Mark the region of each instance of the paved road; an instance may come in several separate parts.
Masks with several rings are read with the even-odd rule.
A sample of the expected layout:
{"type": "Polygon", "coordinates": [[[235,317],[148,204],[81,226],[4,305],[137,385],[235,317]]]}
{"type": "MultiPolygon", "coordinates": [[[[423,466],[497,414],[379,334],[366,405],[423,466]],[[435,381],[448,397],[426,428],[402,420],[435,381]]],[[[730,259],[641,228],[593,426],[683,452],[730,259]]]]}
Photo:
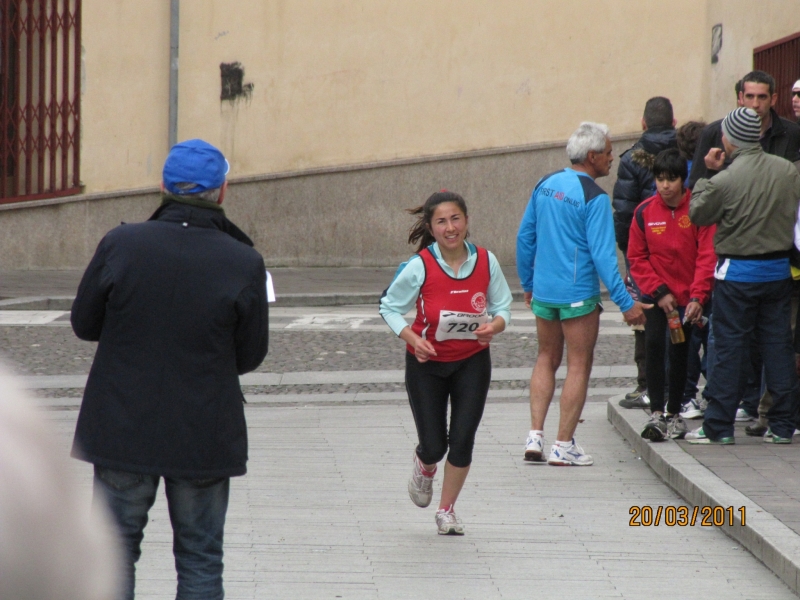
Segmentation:
{"type": "MultiPolygon", "coordinates": [[[[406,406],[311,406],[247,408],[251,445],[249,475],[234,480],[226,537],[226,589],[228,598],[355,599],[557,598],[774,599],[796,597],[769,570],[720,531],[702,527],[629,527],[630,506],[685,505],[628,447],[607,420],[602,403],[589,404],[578,438],[597,460],[592,468],[560,469],[521,461],[527,407],[520,404],[495,403],[488,406],[476,446],[473,470],[457,507],[468,532],[462,539],[436,536],[432,508],[421,510],[411,504],[405,489],[416,431],[406,406]]],[[[146,532],[137,599],[168,599],[174,588],[169,524],[164,499],[159,497],[146,532]]],[[[76,411],[49,412],[67,448],[76,411]]],[[[91,468],[75,462],[89,502],[91,468]]]]}
{"type": "MultiPolygon", "coordinates": [[[[631,506],[684,506],[683,501],[655,475],[607,421],[605,400],[633,385],[631,335],[614,309],[604,312],[592,391],[577,438],[597,462],[591,469],[559,469],[521,461],[522,445],[528,426],[526,381],[536,353],[535,322],[521,305],[515,305],[512,328],[493,343],[494,381],[475,452],[475,464],[457,508],[468,529],[464,539],[436,537],[432,511],[412,506],[405,491],[415,433],[401,381],[402,345],[382,324],[371,307],[273,309],[270,356],[258,372],[243,379],[250,403],[247,408],[251,447],[249,476],[234,479],[226,542],[226,586],[228,598],[566,598],[794,598],[792,592],[760,562],[717,529],[702,527],[630,527],[631,506]]],[[[41,403],[59,409],[46,412],[66,450],[69,446],[82,384],[94,354],[94,345],[75,340],[62,313],[45,311],[38,315],[16,314],[17,323],[0,311],[0,347],[41,403]]],[[[174,596],[171,538],[164,499],[160,496],[147,529],[137,598],[160,599],[174,596]]],[[[91,469],[76,460],[73,465],[89,501],[91,469]]],[[[552,440],[557,422],[557,405],[552,408],[546,434],[552,440]]]]}

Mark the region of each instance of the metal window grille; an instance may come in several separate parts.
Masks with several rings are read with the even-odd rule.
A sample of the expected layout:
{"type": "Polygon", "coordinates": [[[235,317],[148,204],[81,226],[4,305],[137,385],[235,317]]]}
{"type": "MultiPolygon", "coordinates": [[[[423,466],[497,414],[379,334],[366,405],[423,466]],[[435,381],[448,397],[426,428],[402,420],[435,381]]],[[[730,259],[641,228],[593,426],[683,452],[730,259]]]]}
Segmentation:
{"type": "Polygon", "coordinates": [[[773,76],[776,82],[776,91],[778,95],[778,101],[775,108],[779,115],[794,122],[795,118],[792,109],[790,90],[795,81],[800,79],[800,32],[794,34],[754,49],[754,68],[768,73],[773,76]]]}
{"type": "Polygon", "coordinates": [[[0,204],[76,194],[81,191],[79,174],[80,102],[80,34],[81,0],[0,0],[0,204]]]}

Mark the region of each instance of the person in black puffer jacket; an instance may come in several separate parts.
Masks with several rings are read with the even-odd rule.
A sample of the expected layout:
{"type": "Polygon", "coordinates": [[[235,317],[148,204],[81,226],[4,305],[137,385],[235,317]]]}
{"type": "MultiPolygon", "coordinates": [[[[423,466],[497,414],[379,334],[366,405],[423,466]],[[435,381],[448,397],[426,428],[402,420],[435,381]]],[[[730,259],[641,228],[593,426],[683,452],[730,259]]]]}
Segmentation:
{"type": "MultiPolygon", "coordinates": [[[[660,151],[677,146],[673,109],[670,100],[664,97],[653,97],[647,101],[641,123],[644,132],[638,141],[621,156],[613,196],[615,234],[618,247],[626,256],[630,228],[634,212],[639,203],[656,194],[656,188],[652,168],[656,156],[660,151]]],[[[624,398],[619,404],[625,408],[648,408],[649,399],[646,393],[647,384],[645,370],[645,344],[643,327],[634,327],[635,342],[634,359],[637,365],[637,387],[624,398]]],[[[638,299],[639,291],[635,283],[630,276],[630,267],[626,257],[626,283],[633,296],[638,299]]]]}
{"type": "Polygon", "coordinates": [[[676,132],[672,106],[669,99],[662,97],[654,97],[647,101],[642,119],[642,127],[644,132],[638,141],[628,150],[621,155],[616,182],[613,191],[613,200],[615,231],[618,246],[623,253],[627,253],[628,238],[630,226],[635,209],[640,202],[654,195],[656,191],[654,179],[651,169],[656,155],[666,149],[676,147],[676,132]]]}

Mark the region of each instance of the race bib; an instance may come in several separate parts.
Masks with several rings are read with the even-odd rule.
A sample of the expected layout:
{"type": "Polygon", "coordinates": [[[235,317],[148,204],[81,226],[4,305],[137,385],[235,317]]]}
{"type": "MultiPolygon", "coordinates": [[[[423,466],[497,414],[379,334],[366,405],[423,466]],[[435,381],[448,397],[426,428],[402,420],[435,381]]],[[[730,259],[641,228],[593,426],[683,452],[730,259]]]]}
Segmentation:
{"type": "Polygon", "coordinates": [[[477,338],[474,332],[483,324],[489,321],[488,312],[476,313],[456,312],[452,311],[442,310],[439,317],[439,323],[436,331],[435,338],[439,342],[452,339],[476,340],[477,338]]]}

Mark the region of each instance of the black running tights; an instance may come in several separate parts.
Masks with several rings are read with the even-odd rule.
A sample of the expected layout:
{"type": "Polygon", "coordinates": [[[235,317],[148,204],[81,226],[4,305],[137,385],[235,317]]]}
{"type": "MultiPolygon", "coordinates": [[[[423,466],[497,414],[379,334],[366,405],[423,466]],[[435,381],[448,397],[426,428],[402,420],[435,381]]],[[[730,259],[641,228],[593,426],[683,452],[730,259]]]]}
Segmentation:
{"type": "Polygon", "coordinates": [[[425,465],[437,464],[448,452],[448,460],[454,467],[468,467],[471,463],[475,436],[481,420],[491,379],[491,361],[489,347],[465,359],[451,362],[439,362],[431,360],[421,364],[411,353],[406,352],[406,370],[405,381],[411,407],[417,430],[419,441],[416,451],[418,457],[425,465]],[[448,397],[451,405],[450,427],[448,432],[447,415],[448,397]]]}

